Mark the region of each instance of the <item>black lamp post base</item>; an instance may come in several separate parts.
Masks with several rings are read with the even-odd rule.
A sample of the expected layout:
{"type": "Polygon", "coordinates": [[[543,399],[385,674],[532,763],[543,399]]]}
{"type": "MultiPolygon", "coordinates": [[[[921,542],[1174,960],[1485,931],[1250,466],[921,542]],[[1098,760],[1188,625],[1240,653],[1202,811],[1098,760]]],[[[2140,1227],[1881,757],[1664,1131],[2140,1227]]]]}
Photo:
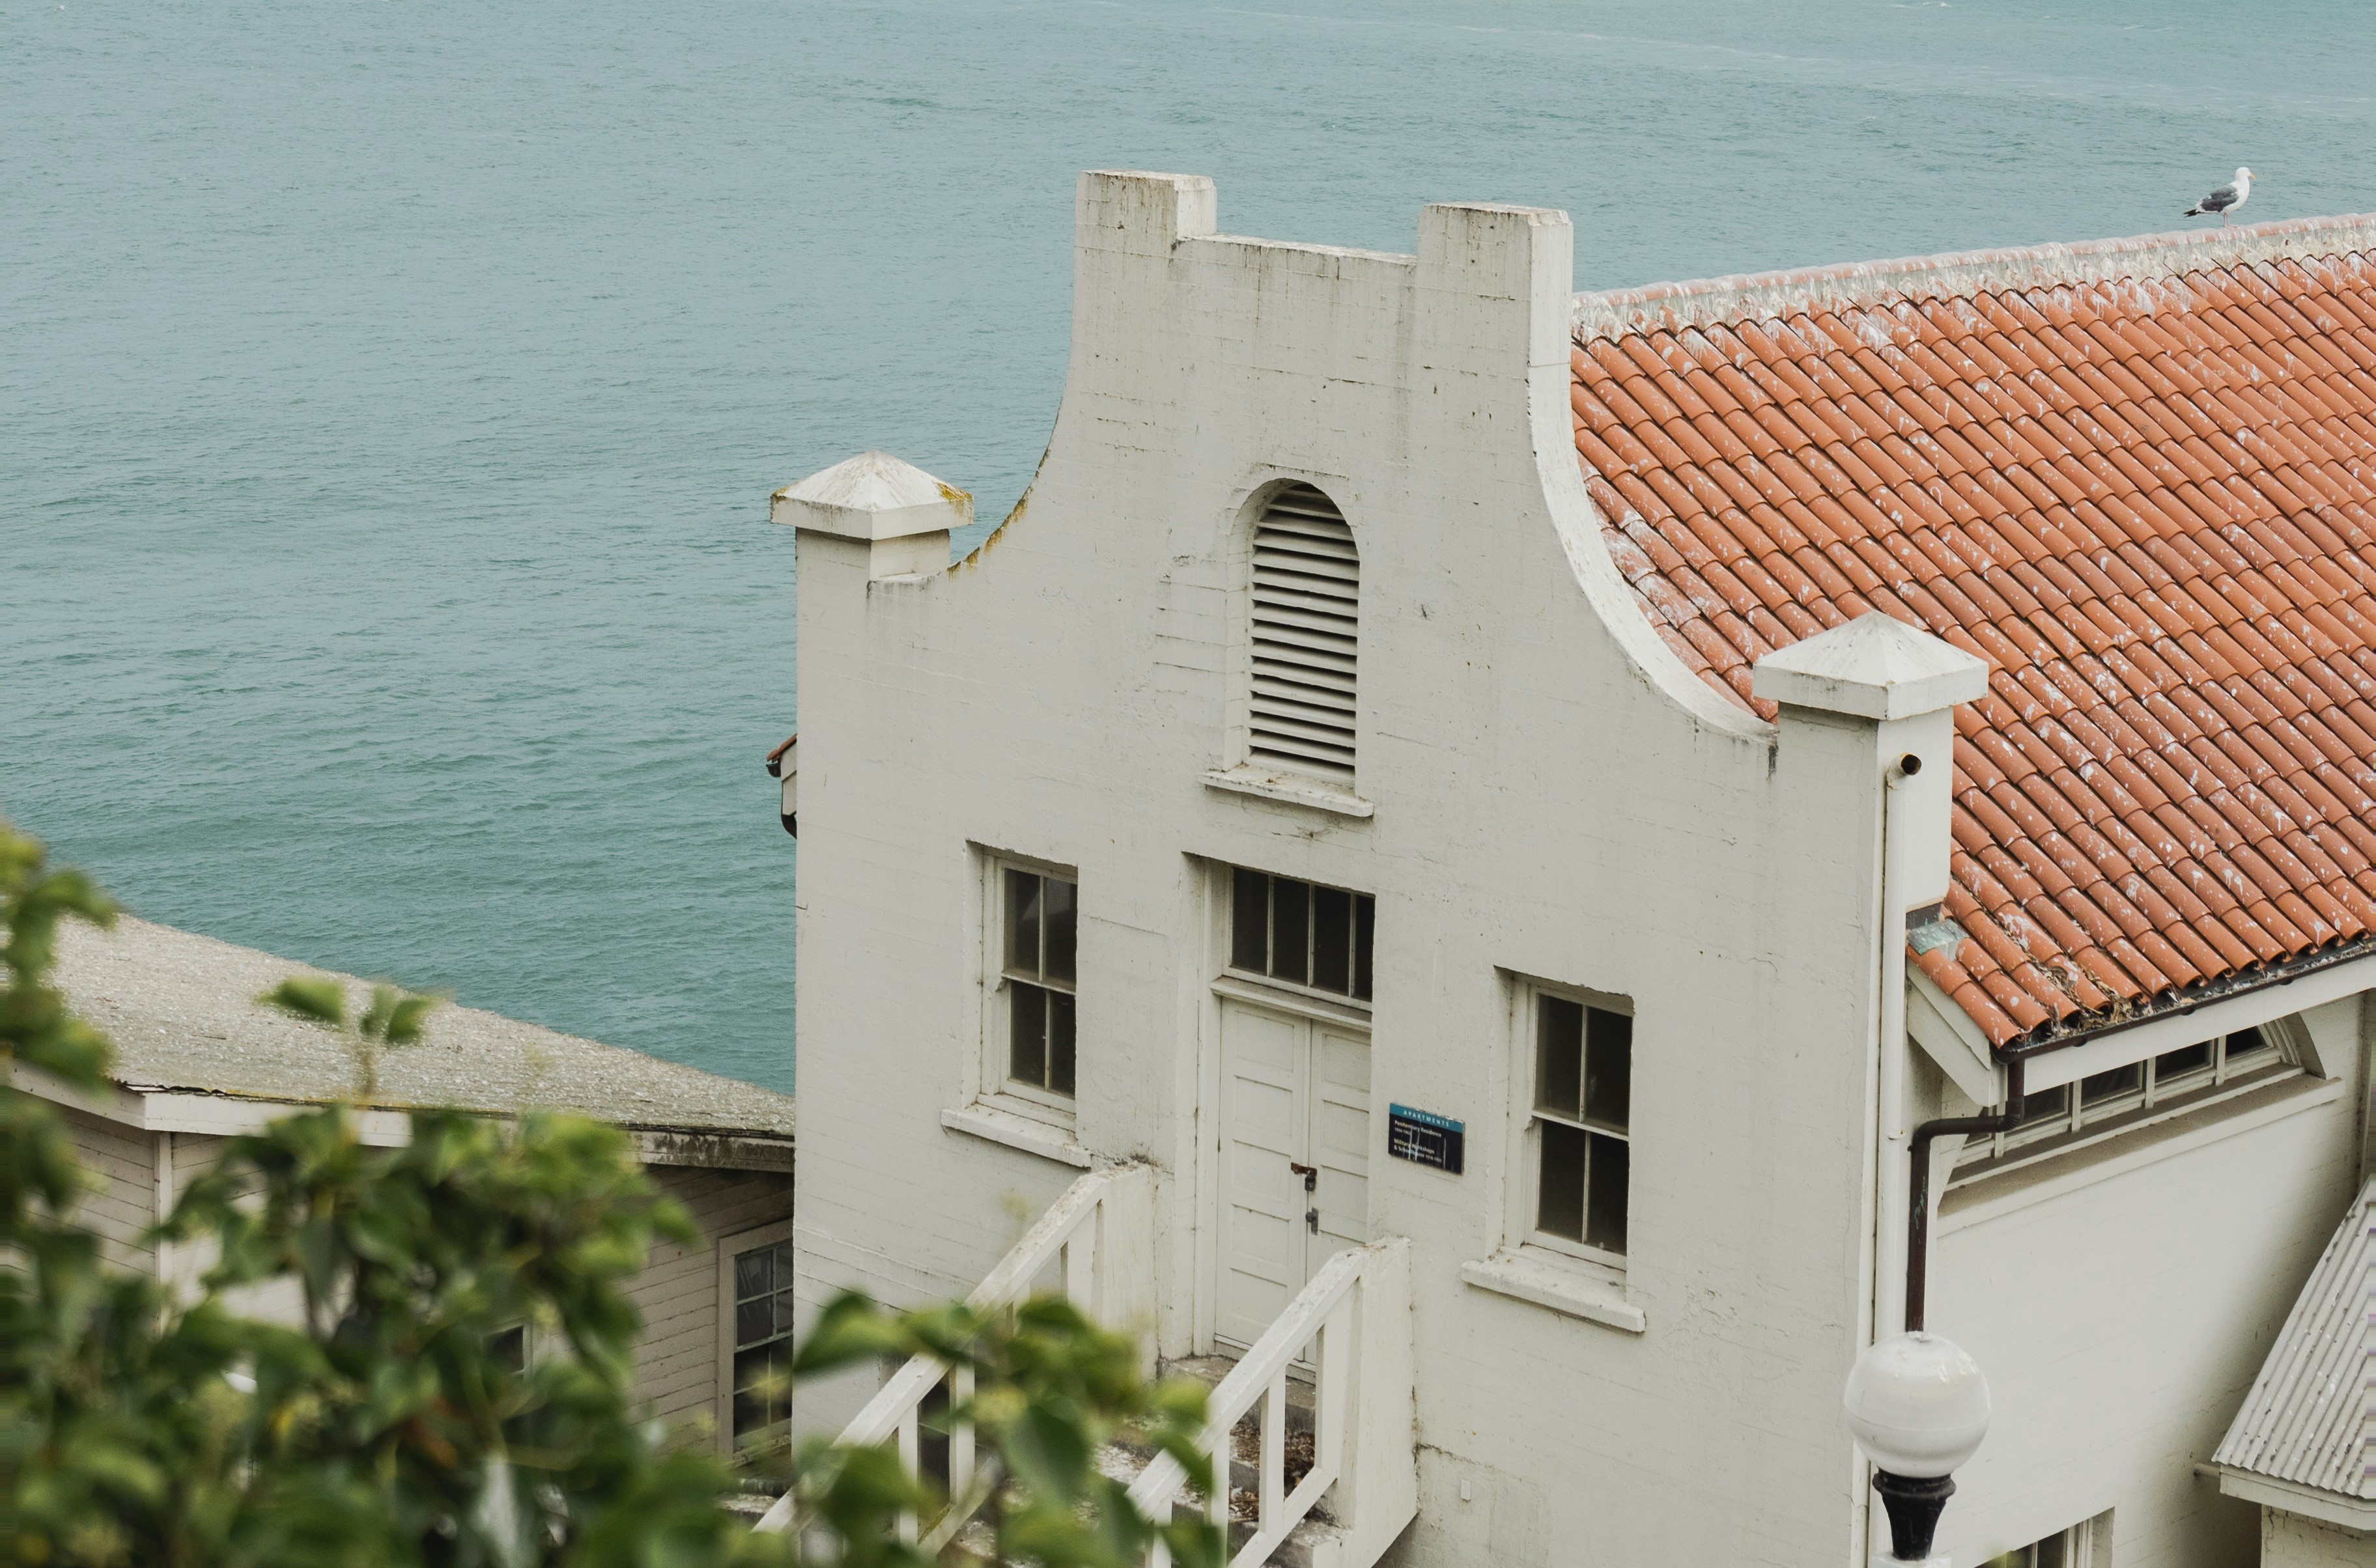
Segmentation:
{"type": "Polygon", "coordinates": [[[1900,1562],[1919,1562],[1930,1558],[1937,1523],[1947,1501],[1955,1490],[1951,1477],[1907,1478],[1876,1468],[1872,1485],[1881,1494],[1890,1522],[1894,1557],[1900,1562]]]}

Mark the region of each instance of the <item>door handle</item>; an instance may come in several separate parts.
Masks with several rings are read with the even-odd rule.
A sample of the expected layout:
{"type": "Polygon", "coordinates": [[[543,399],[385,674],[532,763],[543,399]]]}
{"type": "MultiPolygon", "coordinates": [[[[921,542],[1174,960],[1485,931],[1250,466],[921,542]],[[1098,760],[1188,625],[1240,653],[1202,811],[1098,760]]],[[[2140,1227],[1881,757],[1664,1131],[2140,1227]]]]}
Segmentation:
{"type": "Polygon", "coordinates": [[[1289,1166],[1292,1172],[1301,1177],[1304,1189],[1308,1194],[1316,1191],[1317,1167],[1299,1163],[1289,1160],[1289,1166]]]}

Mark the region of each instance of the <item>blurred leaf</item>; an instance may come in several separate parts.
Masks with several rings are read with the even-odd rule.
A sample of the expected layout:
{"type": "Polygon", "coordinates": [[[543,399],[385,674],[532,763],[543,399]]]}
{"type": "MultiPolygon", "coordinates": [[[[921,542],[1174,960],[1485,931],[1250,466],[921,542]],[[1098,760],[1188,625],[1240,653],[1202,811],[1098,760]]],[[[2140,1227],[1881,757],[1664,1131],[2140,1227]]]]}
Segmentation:
{"type": "Polygon", "coordinates": [[[339,982],[327,979],[291,976],[255,1000],[301,1019],[343,1028],[346,1022],[347,1004],[344,989],[339,982]]]}
{"type": "Polygon", "coordinates": [[[400,1046],[417,1043],[422,1036],[424,1023],[430,1012],[439,1005],[442,999],[434,996],[415,995],[400,998],[390,1010],[384,1032],[388,1044],[400,1046]]]}
{"type": "Polygon", "coordinates": [[[382,983],[372,986],[370,1003],[364,1014],[357,1022],[357,1032],[368,1039],[384,1039],[389,1016],[396,1005],[399,993],[394,986],[382,983]]]}

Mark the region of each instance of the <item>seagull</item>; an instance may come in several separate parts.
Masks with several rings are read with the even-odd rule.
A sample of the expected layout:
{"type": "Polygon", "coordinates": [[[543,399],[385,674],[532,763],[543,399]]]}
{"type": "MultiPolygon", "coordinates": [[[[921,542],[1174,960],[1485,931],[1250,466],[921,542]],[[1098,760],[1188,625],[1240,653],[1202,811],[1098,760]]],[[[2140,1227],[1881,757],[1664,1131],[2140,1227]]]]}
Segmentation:
{"type": "Polygon", "coordinates": [[[2251,194],[2253,177],[2249,168],[2238,167],[2231,184],[2217,188],[2187,211],[2184,216],[2202,216],[2216,213],[2221,217],[2223,227],[2227,225],[2231,212],[2245,204],[2251,194]]]}

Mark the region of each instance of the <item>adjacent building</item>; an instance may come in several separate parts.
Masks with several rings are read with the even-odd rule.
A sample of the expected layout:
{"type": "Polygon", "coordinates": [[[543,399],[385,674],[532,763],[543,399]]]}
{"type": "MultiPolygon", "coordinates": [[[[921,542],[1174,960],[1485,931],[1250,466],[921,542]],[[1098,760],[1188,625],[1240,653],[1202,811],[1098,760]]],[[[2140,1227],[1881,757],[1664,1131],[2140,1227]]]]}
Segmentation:
{"type": "MultiPolygon", "coordinates": [[[[1910,1264],[1927,1283],[1927,1320],[1987,1370],[1997,1420],[1945,1515],[1940,1547],[1956,1564],[2230,1565],[2315,1528],[2338,1561],[2376,1562],[2353,1520],[2263,1484],[2230,1429],[2364,1180],[2376,907],[2376,219],[2279,223],[1575,295],[1569,219],[1515,206],[1432,206],[1407,256],[1225,234],[1209,180],[1093,172],[1078,187],[1072,359],[1053,435],[1028,495],[971,554],[947,561],[968,497],[882,453],[851,459],[777,494],[798,536],[800,796],[801,1305],[855,1286],[900,1302],[963,1293],[992,1273],[1035,1214],[1067,1229],[1066,1286],[1142,1330],[1164,1360],[1218,1358],[1316,1388],[1318,1510],[1299,1525],[1295,1474],[1253,1476],[1253,1513],[1338,1563],[1859,1564],[1887,1543],[1839,1399],[1859,1349],[1903,1323],[1910,1264]],[[1996,1131],[1917,1139],[1930,1120],[1994,1118],[1996,1131]]],[[[861,1378],[802,1391],[798,1421],[828,1428],[921,1386],[861,1378]]],[[[2366,1359],[2335,1354],[2321,1398],[2360,1404],[2366,1359]]]]}
{"type": "MultiPolygon", "coordinates": [[[[325,971],[190,932],[122,916],[109,932],[70,922],[62,930],[54,981],[75,1010],[113,1042],[113,1091],[94,1099],[20,1069],[18,1086],[58,1100],[79,1157],[99,1181],[81,1211],[116,1265],[189,1283],[207,1260],[148,1236],[184,1185],[220,1158],[227,1140],[312,1105],[358,1103],[365,1141],[401,1143],[409,1108],[448,1106],[509,1118],[534,1107],[579,1112],[624,1127],[655,1183],[690,1214],[702,1236],[695,1247],[659,1242],[627,1292],[645,1318],[636,1381],[653,1413],[703,1442],[770,1442],[782,1435],[789,1412],[774,1372],[786,1352],[790,1326],[794,1103],[789,1096],[477,1010],[448,1005],[431,1013],[422,1043],[386,1053],[377,1065],[375,1091],[362,1095],[357,1062],[338,1035],[258,1004],[255,998],[292,975],[322,977],[325,971]]],[[[350,976],[328,976],[347,984],[360,1008],[368,988],[350,976]]],[[[538,1354],[531,1325],[520,1327],[519,1354],[538,1354]]],[[[294,1300],[251,1303],[251,1310],[295,1309],[294,1300]]]]}

